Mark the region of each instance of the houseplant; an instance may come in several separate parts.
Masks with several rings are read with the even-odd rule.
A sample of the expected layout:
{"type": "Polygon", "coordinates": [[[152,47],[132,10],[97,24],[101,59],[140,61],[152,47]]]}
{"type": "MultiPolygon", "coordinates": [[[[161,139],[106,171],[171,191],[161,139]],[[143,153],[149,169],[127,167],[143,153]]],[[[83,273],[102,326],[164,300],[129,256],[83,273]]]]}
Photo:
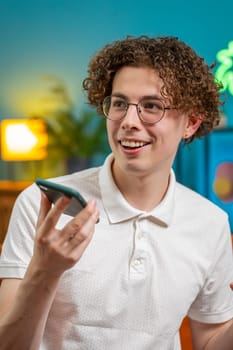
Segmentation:
{"type": "Polygon", "coordinates": [[[50,84],[48,91],[41,101],[42,105],[43,103],[47,106],[42,114],[37,117],[43,118],[46,124],[49,138],[48,153],[48,158],[54,162],[62,160],[66,162],[68,168],[66,172],[82,169],[92,164],[94,159],[104,156],[109,150],[105,128],[105,119],[98,116],[87,106],[77,113],[72,102],[64,82],[59,78],[51,75],[44,77],[50,84]]]}

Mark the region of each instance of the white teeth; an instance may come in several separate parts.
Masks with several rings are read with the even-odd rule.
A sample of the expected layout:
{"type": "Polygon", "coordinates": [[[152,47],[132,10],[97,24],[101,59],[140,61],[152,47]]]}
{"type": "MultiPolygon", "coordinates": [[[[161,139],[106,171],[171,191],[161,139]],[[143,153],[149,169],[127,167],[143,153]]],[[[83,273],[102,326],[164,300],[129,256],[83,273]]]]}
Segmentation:
{"type": "Polygon", "coordinates": [[[133,148],[140,147],[144,146],[145,144],[144,142],[136,141],[130,141],[124,140],[122,141],[121,142],[122,146],[129,147],[133,148]]]}

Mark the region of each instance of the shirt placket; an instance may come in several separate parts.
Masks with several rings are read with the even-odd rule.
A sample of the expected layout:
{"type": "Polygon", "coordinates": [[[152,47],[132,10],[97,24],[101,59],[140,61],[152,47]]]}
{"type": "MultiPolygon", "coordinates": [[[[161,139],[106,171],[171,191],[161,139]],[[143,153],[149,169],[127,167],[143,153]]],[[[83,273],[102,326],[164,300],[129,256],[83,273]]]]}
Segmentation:
{"type": "Polygon", "coordinates": [[[149,256],[147,246],[146,232],[145,223],[139,218],[135,219],[133,225],[134,223],[134,238],[132,255],[130,261],[130,269],[129,267],[130,274],[130,278],[133,279],[145,279],[147,275],[149,260],[149,256]]]}

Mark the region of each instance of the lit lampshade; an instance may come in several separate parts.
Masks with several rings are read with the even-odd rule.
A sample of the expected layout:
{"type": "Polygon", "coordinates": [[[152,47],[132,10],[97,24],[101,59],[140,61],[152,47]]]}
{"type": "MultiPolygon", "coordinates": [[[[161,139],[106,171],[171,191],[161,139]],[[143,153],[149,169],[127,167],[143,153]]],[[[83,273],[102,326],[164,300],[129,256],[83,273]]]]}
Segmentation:
{"type": "Polygon", "coordinates": [[[47,157],[47,153],[48,135],[47,135],[45,123],[39,119],[8,119],[1,121],[1,156],[4,161],[12,161],[41,160],[47,157]]]}

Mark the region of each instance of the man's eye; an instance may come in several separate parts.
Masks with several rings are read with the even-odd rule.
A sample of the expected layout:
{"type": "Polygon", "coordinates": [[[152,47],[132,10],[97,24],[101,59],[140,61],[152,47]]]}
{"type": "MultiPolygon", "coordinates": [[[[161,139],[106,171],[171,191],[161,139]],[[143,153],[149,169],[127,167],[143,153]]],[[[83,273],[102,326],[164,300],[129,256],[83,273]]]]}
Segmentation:
{"type": "Polygon", "coordinates": [[[161,103],[157,102],[147,101],[149,102],[144,102],[142,103],[143,109],[152,110],[152,111],[155,110],[153,111],[161,110],[162,108],[162,107],[161,103]]]}
{"type": "Polygon", "coordinates": [[[127,107],[127,103],[125,101],[119,100],[114,100],[116,101],[112,101],[112,108],[125,109],[127,107]]]}

